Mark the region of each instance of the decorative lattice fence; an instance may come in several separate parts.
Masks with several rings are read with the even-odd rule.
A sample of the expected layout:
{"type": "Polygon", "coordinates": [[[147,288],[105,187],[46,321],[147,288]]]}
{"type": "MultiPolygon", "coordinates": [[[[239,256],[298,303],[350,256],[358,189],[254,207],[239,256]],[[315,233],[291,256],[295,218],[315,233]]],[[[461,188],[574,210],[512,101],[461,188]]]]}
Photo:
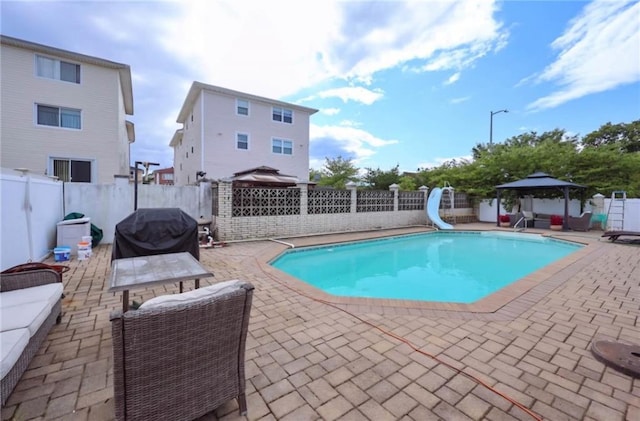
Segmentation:
{"type": "Polygon", "coordinates": [[[219,190],[217,183],[216,185],[212,185],[212,215],[217,216],[218,216],[219,208],[219,198],[218,200],[219,190]]]}
{"type": "Polygon", "coordinates": [[[308,214],[325,214],[348,213],[350,212],[351,202],[351,192],[348,190],[334,190],[310,189],[308,192],[308,214]]]}
{"type": "MultiPolygon", "coordinates": [[[[470,200],[466,193],[460,192],[454,192],[454,208],[458,209],[463,208],[471,208],[473,207],[470,200]]],[[[441,199],[440,205],[439,209],[451,209],[451,201],[450,196],[447,192],[443,192],[441,199]]]]}
{"type": "Polygon", "coordinates": [[[398,211],[409,210],[423,210],[425,207],[425,197],[423,192],[419,191],[398,191],[398,211]]]}
{"type": "Polygon", "coordinates": [[[357,201],[356,212],[386,212],[394,210],[394,193],[391,191],[384,191],[362,190],[357,192],[357,201]]]}
{"type": "Polygon", "coordinates": [[[285,215],[300,215],[300,189],[288,188],[281,189],[271,188],[233,188],[232,199],[232,216],[236,217],[243,216],[262,216],[285,215]]]}

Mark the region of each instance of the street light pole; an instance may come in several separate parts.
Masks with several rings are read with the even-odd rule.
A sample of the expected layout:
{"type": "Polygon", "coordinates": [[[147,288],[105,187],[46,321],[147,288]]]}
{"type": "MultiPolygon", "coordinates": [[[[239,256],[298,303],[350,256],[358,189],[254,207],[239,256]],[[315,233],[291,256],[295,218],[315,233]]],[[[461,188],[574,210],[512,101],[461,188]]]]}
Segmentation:
{"type": "Polygon", "coordinates": [[[493,136],[493,116],[496,114],[503,113],[501,112],[508,113],[508,110],[506,109],[502,109],[504,110],[494,111],[490,111],[490,136],[489,145],[492,145],[493,141],[492,142],[493,136]]]}

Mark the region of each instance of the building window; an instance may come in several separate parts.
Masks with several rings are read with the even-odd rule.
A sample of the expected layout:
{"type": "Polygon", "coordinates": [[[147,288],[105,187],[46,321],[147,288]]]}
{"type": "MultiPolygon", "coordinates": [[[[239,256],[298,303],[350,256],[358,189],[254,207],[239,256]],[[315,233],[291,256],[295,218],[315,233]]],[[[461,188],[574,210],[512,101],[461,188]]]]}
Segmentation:
{"type": "Polygon", "coordinates": [[[174,176],[173,173],[162,173],[161,175],[161,179],[164,181],[173,181],[174,176]]]}
{"type": "Polygon", "coordinates": [[[287,109],[278,107],[273,107],[272,115],[272,119],[275,121],[283,122],[285,123],[292,124],[293,118],[293,112],[291,109],[287,109]]]}
{"type": "Polygon", "coordinates": [[[236,111],[238,115],[242,115],[247,116],[249,115],[249,101],[247,100],[241,99],[237,99],[236,102],[236,111]]]}
{"type": "Polygon", "coordinates": [[[236,136],[236,145],[237,149],[248,150],[249,142],[249,135],[244,133],[237,133],[236,136]]]}
{"type": "Polygon", "coordinates": [[[278,154],[288,155],[292,155],[293,149],[293,142],[289,140],[277,139],[272,139],[272,152],[278,154]]]}
{"type": "Polygon", "coordinates": [[[80,65],[42,56],[36,55],[36,72],[37,76],[47,78],[59,80],[79,84],[80,82],[80,65]]]}
{"type": "Polygon", "coordinates": [[[76,129],[81,129],[81,110],[67,108],[47,106],[37,104],[37,125],[43,125],[76,129]]]}
{"type": "Polygon", "coordinates": [[[52,159],[53,175],[59,178],[59,180],[67,182],[81,182],[90,183],[91,181],[92,167],[92,162],[85,160],[77,160],[56,158],[52,159]]]}

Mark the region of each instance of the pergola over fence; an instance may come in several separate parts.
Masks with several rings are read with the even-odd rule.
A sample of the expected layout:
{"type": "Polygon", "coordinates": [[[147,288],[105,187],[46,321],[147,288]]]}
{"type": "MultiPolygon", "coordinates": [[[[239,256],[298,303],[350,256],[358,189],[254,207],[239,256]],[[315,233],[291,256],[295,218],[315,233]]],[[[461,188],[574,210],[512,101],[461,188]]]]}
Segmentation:
{"type": "Polygon", "coordinates": [[[569,190],[571,188],[583,190],[587,188],[584,186],[554,178],[547,174],[542,172],[536,172],[523,179],[508,183],[496,186],[497,192],[497,212],[496,225],[499,226],[499,222],[501,195],[501,190],[515,190],[519,192],[525,192],[542,189],[556,189],[563,192],[565,202],[563,222],[563,230],[568,230],[569,204],[569,190]]]}

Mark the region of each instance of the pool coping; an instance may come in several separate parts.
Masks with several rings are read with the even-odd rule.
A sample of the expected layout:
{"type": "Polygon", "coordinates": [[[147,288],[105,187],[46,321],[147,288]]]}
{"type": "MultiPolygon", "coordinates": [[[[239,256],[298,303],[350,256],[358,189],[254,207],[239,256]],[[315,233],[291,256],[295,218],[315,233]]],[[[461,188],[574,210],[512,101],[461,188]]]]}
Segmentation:
{"type": "MultiPolygon", "coordinates": [[[[430,228],[418,229],[399,231],[345,234],[338,236],[328,236],[282,239],[274,243],[274,247],[256,257],[264,273],[277,282],[294,291],[317,301],[321,301],[351,312],[383,314],[405,314],[493,320],[511,320],[521,314],[567,280],[583,266],[581,262],[590,261],[593,255],[598,253],[608,244],[594,239],[581,237],[570,233],[551,233],[531,232],[522,234],[535,234],[559,240],[582,244],[584,247],[559,260],[544,267],[471,304],[397,299],[388,299],[336,296],[321,290],[270,265],[269,262],[290,248],[283,243],[289,243],[297,247],[315,246],[421,233],[434,232],[430,228]]],[[[506,232],[503,230],[492,230],[466,229],[462,227],[454,231],[477,232],[506,232]]]]}

